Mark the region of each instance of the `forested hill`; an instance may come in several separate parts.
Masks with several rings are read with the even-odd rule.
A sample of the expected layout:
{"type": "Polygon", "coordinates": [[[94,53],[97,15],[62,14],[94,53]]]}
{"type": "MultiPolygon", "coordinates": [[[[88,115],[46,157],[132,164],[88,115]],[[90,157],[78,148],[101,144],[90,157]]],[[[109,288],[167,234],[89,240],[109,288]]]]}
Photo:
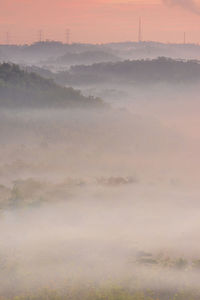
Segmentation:
{"type": "Polygon", "coordinates": [[[89,106],[94,107],[99,106],[103,106],[103,103],[100,98],[88,97],[83,96],[80,92],[71,88],[62,87],[57,84],[51,79],[47,79],[40,76],[35,73],[30,73],[26,71],[20,69],[18,65],[12,64],[4,63],[0,65],[0,107],[11,107],[15,108],[26,107],[32,108],[55,107],[61,108],[68,107],[87,107],[89,106]]]}
{"type": "Polygon", "coordinates": [[[69,51],[63,55],[58,57],[54,59],[51,58],[46,60],[41,63],[49,65],[48,64],[57,66],[62,65],[62,66],[69,65],[77,65],[84,64],[84,65],[96,63],[101,62],[113,62],[118,61],[121,59],[108,51],[100,51],[95,50],[97,51],[86,51],[79,53],[69,52],[69,51]]]}
{"type": "Polygon", "coordinates": [[[174,60],[169,58],[161,57],[160,58],[151,60],[128,60],[119,62],[99,63],[88,66],[83,65],[71,67],[69,71],[57,73],[54,78],[60,84],[76,85],[99,84],[105,84],[109,82],[109,84],[132,84],[130,85],[139,84],[151,84],[165,82],[171,84],[191,84],[200,82],[200,65],[199,61],[191,60],[186,61],[182,60],[174,60]]]}

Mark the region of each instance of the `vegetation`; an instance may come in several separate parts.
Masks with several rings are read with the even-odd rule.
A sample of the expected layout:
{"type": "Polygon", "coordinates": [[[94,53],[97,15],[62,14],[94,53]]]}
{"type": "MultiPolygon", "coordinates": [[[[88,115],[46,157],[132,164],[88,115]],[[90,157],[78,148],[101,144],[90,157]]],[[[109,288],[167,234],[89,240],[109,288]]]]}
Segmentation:
{"type": "Polygon", "coordinates": [[[0,107],[4,107],[19,108],[23,107],[36,108],[48,107],[57,108],[72,107],[83,106],[81,107],[90,106],[101,106],[103,105],[102,101],[98,98],[90,97],[85,97],[78,91],[71,88],[62,87],[57,84],[51,79],[46,79],[40,76],[35,73],[29,73],[26,71],[22,70],[15,64],[4,63],[0,65],[0,107]]]}
{"type": "Polygon", "coordinates": [[[0,45],[0,57],[1,61],[13,61],[17,63],[21,63],[22,61],[30,66],[30,62],[35,63],[39,63],[47,60],[53,62],[59,57],[61,57],[68,53],[95,52],[102,52],[111,53],[120,60],[129,59],[156,58],[160,56],[163,56],[175,58],[175,59],[179,57],[187,59],[193,58],[195,59],[199,59],[199,53],[200,46],[197,44],[177,44],[153,42],[152,41],[146,42],[124,42],[118,43],[96,44],[86,44],[78,43],[66,44],[56,41],[47,40],[45,41],[37,42],[30,45],[0,45]]]}
{"type": "Polygon", "coordinates": [[[99,51],[95,50],[97,51],[87,51],[76,53],[72,52],[68,52],[64,55],[59,57],[53,61],[50,59],[45,63],[51,63],[71,65],[86,64],[90,64],[100,62],[112,61],[116,61],[120,59],[119,58],[111,53],[103,51],[99,51]]]}
{"type": "Polygon", "coordinates": [[[181,60],[174,60],[169,58],[162,57],[152,60],[129,60],[116,62],[98,63],[87,66],[83,65],[71,67],[69,71],[61,72],[57,73],[54,78],[58,83],[72,85],[91,84],[105,84],[109,81],[109,84],[119,84],[140,85],[166,83],[173,84],[198,83],[200,80],[200,65],[198,61],[192,60],[187,61],[181,60]]]}
{"type": "MultiPolygon", "coordinates": [[[[32,109],[20,127],[13,117],[16,113],[8,115],[8,126],[3,123],[6,139],[2,141],[2,180],[0,187],[0,223],[1,227],[0,252],[0,300],[200,300],[200,289],[198,282],[200,271],[200,258],[198,253],[187,255],[187,251],[179,253],[157,247],[157,239],[159,245],[159,236],[155,231],[153,239],[148,234],[147,226],[159,226],[159,220],[166,216],[166,226],[160,228],[160,232],[169,245],[178,243],[184,248],[181,237],[186,232],[186,242],[191,246],[190,231],[180,223],[190,220],[186,210],[182,211],[180,206],[185,206],[188,195],[184,196],[184,202],[178,201],[178,209],[181,215],[172,213],[171,207],[168,215],[167,206],[160,205],[153,190],[147,200],[139,196],[148,193],[144,188],[137,190],[138,177],[126,176],[97,177],[93,179],[87,174],[90,169],[90,156],[94,171],[96,163],[100,164],[109,147],[109,161],[105,168],[105,174],[112,168],[115,175],[118,169],[113,167],[117,158],[125,169],[123,157],[136,161],[133,167],[146,164],[147,152],[159,154],[149,142],[154,136],[145,135],[146,130],[141,117],[136,115],[138,123],[131,123],[127,117],[128,128],[117,118],[109,119],[111,126],[107,126],[107,119],[101,119],[106,125],[105,129],[87,119],[87,127],[84,127],[80,115],[72,123],[72,128],[65,122],[62,130],[57,120],[50,118],[50,123],[40,123],[38,119],[31,121],[29,115],[35,115],[32,109]],[[85,175],[82,179],[65,176],[71,172],[76,173],[76,165],[82,167],[82,160],[87,161],[83,165],[85,175]],[[59,183],[59,174],[49,166],[54,159],[58,161],[58,165],[63,164],[62,174],[65,179],[59,183]],[[135,185],[136,197],[128,190],[123,194],[122,201],[118,202],[119,186],[123,189],[128,185],[135,185]],[[127,142],[128,137],[128,148],[121,147],[119,156],[113,140],[118,139],[118,144],[127,142]],[[134,139],[139,155],[139,162],[136,155],[132,155],[131,139],[134,139]],[[145,145],[144,157],[137,140],[136,130],[145,145]],[[144,244],[139,243],[133,233],[136,227],[141,238],[146,240],[144,244]],[[131,206],[124,210],[122,204],[126,202],[126,194],[131,199],[131,206]],[[62,139],[61,152],[57,146],[47,150],[50,144],[54,146],[59,140],[60,135],[62,139]],[[104,135],[105,130],[110,130],[112,147],[104,135]],[[175,239],[169,240],[168,228],[175,231],[175,239]],[[15,156],[31,158],[30,162],[21,160],[12,160],[15,156]],[[178,226],[178,230],[172,226],[174,214],[178,226]],[[39,170],[39,177],[27,178],[31,173],[35,174],[39,170]],[[22,139],[18,137],[14,129],[18,127],[16,132],[22,134],[22,139]],[[102,214],[101,206],[104,200],[106,204],[102,214]],[[125,138],[120,139],[121,127],[125,138]],[[71,152],[77,162],[71,161],[71,152]],[[86,128],[92,128],[92,133],[88,133],[86,128]],[[39,143],[40,156],[35,140],[39,143]],[[92,148],[86,146],[92,140],[92,148]],[[155,201],[151,201],[151,195],[155,195],[155,201]],[[48,180],[43,182],[46,172],[48,180]],[[29,133],[23,134],[24,127],[29,133]],[[28,134],[34,131],[33,138],[28,134]],[[82,155],[79,161],[77,152],[82,155]],[[149,240],[153,246],[148,248],[149,240]],[[36,135],[42,133],[42,139],[36,135]],[[110,200],[113,196],[114,206],[110,200]],[[128,211],[135,210],[133,215],[128,211]],[[142,213],[148,209],[148,214],[142,213]]],[[[0,64],[0,108],[22,108],[21,120],[24,108],[56,108],[81,107],[104,107],[101,99],[83,96],[79,91],[63,86],[67,85],[111,83],[135,85],[165,82],[171,84],[198,83],[200,79],[200,66],[198,61],[181,61],[161,57],[155,60],[125,61],[94,64],[90,66],[76,66],[65,72],[56,73],[34,66],[23,70],[18,65],[7,63],[0,64]]],[[[36,43],[30,46],[16,47],[23,54],[42,53],[38,58],[47,60],[51,53],[58,55],[57,63],[65,61],[89,60],[94,52],[93,60],[103,59],[106,51],[93,51],[101,46],[69,45],[51,41],[36,43]],[[76,47],[86,51],[81,55],[73,51],[76,47]],[[70,54],[66,54],[66,48],[70,48],[70,54]]],[[[164,204],[171,200],[162,193],[164,204]]],[[[193,224],[198,225],[198,219],[189,227],[195,230],[193,224]]],[[[157,132],[157,126],[147,127],[157,132]]],[[[170,191],[170,196],[174,205],[175,200],[170,191]]],[[[155,156],[148,166],[148,170],[154,161],[155,156]]],[[[41,113],[42,122],[45,119],[41,113]]],[[[8,50],[13,47],[8,45],[8,50]]]]}
{"type": "Polygon", "coordinates": [[[54,288],[54,284],[52,282],[52,287],[47,287],[43,289],[35,290],[30,292],[20,293],[17,296],[12,289],[8,294],[2,294],[0,299],[5,300],[47,300],[45,299],[52,300],[199,300],[200,291],[195,289],[194,290],[182,289],[178,289],[172,290],[163,288],[156,290],[153,289],[131,288],[127,286],[123,288],[123,285],[105,284],[105,286],[99,286],[94,283],[90,282],[87,283],[87,287],[79,283],[73,284],[70,287],[67,281],[65,287],[61,288],[54,288]]]}
{"type": "Polygon", "coordinates": [[[46,300],[46,299],[53,300],[110,300],[188,300],[199,300],[198,296],[193,295],[189,293],[175,293],[174,295],[170,295],[166,292],[161,292],[164,296],[161,298],[158,296],[154,296],[154,293],[150,292],[140,292],[142,291],[134,292],[127,291],[119,288],[100,290],[96,289],[86,290],[82,290],[78,289],[72,293],[67,293],[63,294],[58,291],[48,289],[43,291],[39,293],[33,293],[24,295],[24,294],[13,297],[12,296],[8,297],[1,297],[2,300],[46,300]]]}

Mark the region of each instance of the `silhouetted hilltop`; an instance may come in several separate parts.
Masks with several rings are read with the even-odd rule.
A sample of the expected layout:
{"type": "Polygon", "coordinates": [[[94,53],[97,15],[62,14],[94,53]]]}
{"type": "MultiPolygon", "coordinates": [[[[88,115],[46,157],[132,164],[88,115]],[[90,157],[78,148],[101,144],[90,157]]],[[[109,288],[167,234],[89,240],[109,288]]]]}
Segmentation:
{"type": "Polygon", "coordinates": [[[0,65],[0,107],[36,107],[40,108],[45,107],[62,107],[93,106],[97,106],[102,105],[102,100],[92,97],[85,97],[78,91],[72,88],[68,88],[62,87],[57,84],[51,79],[46,79],[40,76],[35,73],[29,73],[26,71],[20,69],[19,66],[12,64],[5,63],[0,65]]]}
{"type": "MultiPolygon", "coordinates": [[[[70,65],[85,64],[91,64],[101,62],[113,62],[118,61],[121,59],[119,58],[113,54],[105,51],[86,51],[77,53],[72,52],[68,52],[64,55],[59,57],[53,61],[49,59],[49,63],[60,64],[70,65]]],[[[45,62],[48,63],[48,61],[45,62]]]]}
{"type": "Polygon", "coordinates": [[[196,44],[179,44],[161,43],[149,41],[145,42],[124,42],[118,43],[96,44],[91,44],[77,43],[67,44],[57,41],[51,41],[47,40],[45,41],[37,42],[30,45],[0,45],[0,60],[13,62],[18,64],[23,63],[29,65],[33,63],[41,66],[45,63],[55,66],[60,67],[59,61],[64,55],[64,60],[71,61],[72,59],[72,64],[86,64],[101,61],[126,60],[147,59],[145,58],[153,59],[164,56],[176,59],[182,58],[183,59],[200,59],[200,45],[196,44]],[[94,54],[96,51],[97,60],[94,61],[94,54]],[[90,54],[91,62],[87,56],[87,52],[90,54]],[[101,52],[103,56],[99,56],[101,52]],[[69,57],[65,57],[66,54],[69,57]]]}
{"type": "Polygon", "coordinates": [[[64,72],[60,72],[54,75],[55,80],[61,84],[76,85],[107,84],[105,83],[114,84],[148,84],[164,82],[172,84],[191,83],[189,84],[200,82],[200,65],[198,61],[192,60],[187,61],[181,60],[174,60],[169,58],[162,57],[152,60],[128,60],[120,62],[110,63],[100,63],[87,66],[83,65],[71,67],[69,71],[64,72]]]}
{"type": "MultiPolygon", "coordinates": [[[[71,53],[76,54],[84,52],[94,52],[96,51],[112,52],[112,50],[109,50],[106,46],[102,45],[84,44],[77,43],[69,44],[65,44],[58,41],[50,41],[46,40],[48,41],[43,41],[34,43],[30,45],[0,45],[0,54],[2,51],[3,59],[5,56],[6,61],[10,61],[16,63],[24,62],[28,64],[33,63],[38,63],[38,64],[42,61],[49,60],[53,62],[55,60],[59,57],[68,54],[66,53],[71,53]]],[[[0,58],[1,60],[1,55],[0,58]]]]}

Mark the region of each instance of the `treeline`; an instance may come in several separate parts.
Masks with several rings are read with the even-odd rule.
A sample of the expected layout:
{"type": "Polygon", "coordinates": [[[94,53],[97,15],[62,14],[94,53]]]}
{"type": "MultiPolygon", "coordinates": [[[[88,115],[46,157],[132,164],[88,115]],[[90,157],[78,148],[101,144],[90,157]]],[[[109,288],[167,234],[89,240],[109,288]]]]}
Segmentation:
{"type": "Polygon", "coordinates": [[[85,51],[76,53],[72,52],[67,52],[65,55],[61,56],[60,56],[54,60],[52,58],[44,62],[44,63],[68,65],[88,64],[91,64],[100,62],[117,61],[121,59],[109,52],[97,50],[97,51],[92,50],[94,51],[85,51]]]}
{"type": "MultiPolygon", "coordinates": [[[[128,59],[155,58],[159,56],[166,56],[176,58],[180,57],[190,59],[188,58],[199,59],[200,57],[200,46],[197,44],[169,44],[147,41],[149,42],[124,42],[118,43],[96,44],[86,44],[78,43],[66,44],[56,41],[51,41],[47,40],[45,41],[37,42],[30,45],[0,45],[0,60],[9,61],[19,63],[23,62],[29,64],[30,62],[42,64],[39,62],[48,60],[54,63],[57,58],[64,56],[67,54],[80,54],[85,52],[82,58],[89,52],[92,56],[91,52],[103,52],[113,54],[115,58],[128,59]]],[[[76,64],[80,63],[78,56],[76,64]]],[[[105,57],[101,60],[104,61],[105,57]]]]}
{"type": "Polygon", "coordinates": [[[198,83],[200,80],[200,66],[199,61],[193,60],[183,61],[185,60],[174,60],[169,58],[161,57],[153,60],[129,60],[117,62],[99,63],[88,66],[83,65],[71,67],[69,71],[59,72],[54,75],[56,82],[60,84],[75,85],[107,84],[105,83],[114,84],[127,84],[132,85],[137,84],[144,84],[161,83],[163,82],[171,84],[180,84],[189,83],[187,84],[198,83]]]}
{"type": "Polygon", "coordinates": [[[18,65],[6,63],[0,64],[0,107],[30,107],[36,107],[40,108],[45,107],[59,107],[57,108],[65,107],[88,106],[102,106],[103,104],[102,100],[98,98],[90,97],[86,97],[82,95],[80,91],[75,90],[72,88],[68,88],[60,86],[53,81],[53,79],[48,79],[44,78],[37,74],[32,72],[30,73],[24,70],[20,69],[18,65]]]}
{"type": "Polygon", "coordinates": [[[45,60],[53,58],[54,59],[67,53],[76,53],[96,51],[111,51],[107,47],[103,45],[83,44],[78,43],[68,44],[64,44],[60,42],[56,41],[40,41],[42,42],[37,42],[30,45],[0,45],[0,59],[5,61],[10,61],[18,63],[22,62],[27,63],[33,62],[34,63],[45,60]]]}

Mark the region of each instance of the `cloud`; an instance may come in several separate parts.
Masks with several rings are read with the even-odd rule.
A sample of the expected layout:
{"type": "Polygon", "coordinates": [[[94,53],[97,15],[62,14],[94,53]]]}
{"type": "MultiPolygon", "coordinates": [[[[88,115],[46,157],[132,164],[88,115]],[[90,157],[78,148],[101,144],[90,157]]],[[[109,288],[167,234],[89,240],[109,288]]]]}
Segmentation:
{"type": "Polygon", "coordinates": [[[164,4],[168,5],[169,6],[180,6],[185,9],[196,14],[200,15],[200,5],[198,4],[193,0],[163,0],[164,4]]]}

